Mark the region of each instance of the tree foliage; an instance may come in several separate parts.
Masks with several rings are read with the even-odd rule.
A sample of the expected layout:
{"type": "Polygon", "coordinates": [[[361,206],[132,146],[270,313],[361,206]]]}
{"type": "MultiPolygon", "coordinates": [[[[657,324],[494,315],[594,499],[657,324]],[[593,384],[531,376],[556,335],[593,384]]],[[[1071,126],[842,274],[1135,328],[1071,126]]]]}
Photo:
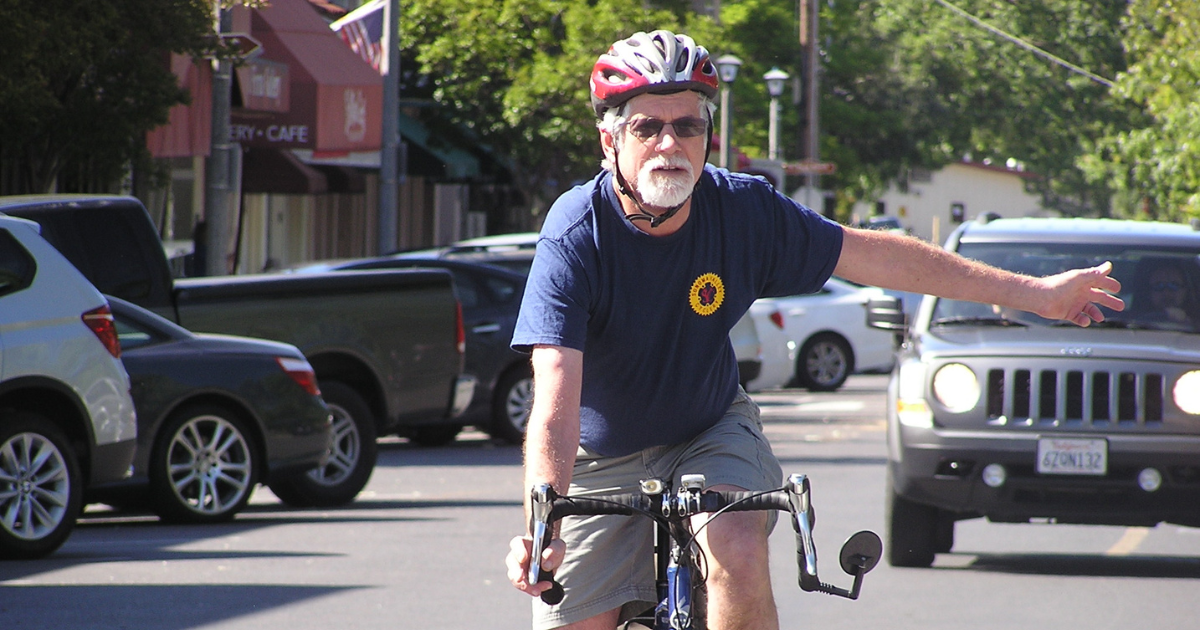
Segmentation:
{"type": "Polygon", "coordinates": [[[1200,218],[1200,49],[1195,45],[1200,39],[1200,5],[1190,0],[1137,0],[1131,4],[1125,23],[1125,43],[1131,62],[1127,72],[1121,74],[1114,91],[1117,97],[1127,99],[1144,108],[1145,115],[1134,128],[1117,129],[1097,140],[1094,151],[1081,157],[1080,166],[1094,180],[1106,183],[1117,191],[1118,211],[1122,215],[1178,221],[1188,218],[1200,218]]]}
{"type": "Polygon", "coordinates": [[[0,0],[0,105],[0,193],[80,191],[119,179],[130,163],[145,157],[145,132],[166,122],[169,107],[187,101],[187,94],[178,87],[165,59],[170,51],[200,54],[213,46],[205,36],[212,32],[212,6],[207,0],[0,0]]]}
{"type": "Polygon", "coordinates": [[[1125,69],[1121,24],[1125,0],[1034,0],[1019,2],[988,0],[955,0],[945,3],[922,0],[863,1],[881,49],[888,51],[882,90],[870,90],[867,97],[879,111],[898,114],[897,136],[908,164],[934,167],[965,157],[1003,164],[1012,159],[1041,176],[1038,185],[1048,205],[1070,214],[1107,213],[1108,192],[1103,183],[1085,179],[1074,163],[1110,129],[1128,127],[1138,111],[1123,99],[1112,99],[1108,86],[1069,67],[1082,68],[1099,77],[1113,77],[1125,69]],[[1005,37],[974,22],[945,4],[954,6],[1013,37],[1005,37]],[[1033,46],[1059,60],[1033,53],[1022,42],[1033,46]]]}

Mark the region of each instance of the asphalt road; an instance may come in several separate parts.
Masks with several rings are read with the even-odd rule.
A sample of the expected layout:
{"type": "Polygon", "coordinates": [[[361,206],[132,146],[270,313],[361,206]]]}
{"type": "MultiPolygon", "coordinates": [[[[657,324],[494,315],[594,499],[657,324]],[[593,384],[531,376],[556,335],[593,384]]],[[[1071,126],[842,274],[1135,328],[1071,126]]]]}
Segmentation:
{"type": "MultiPolygon", "coordinates": [[[[528,628],[528,600],[508,586],[502,562],[508,539],[522,528],[520,449],[494,445],[481,435],[469,434],[450,447],[424,450],[400,440],[383,441],[379,466],[366,490],[353,505],[337,510],[290,510],[263,489],[233,524],[213,526],[167,526],[150,517],[91,510],[61,551],[42,561],[0,562],[0,630],[38,629],[85,630],[278,629],[282,630],[379,629],[514,630],[528,628]]],[[[1075,629],[1194,628],[1200,625],[1200,530],[1169,526],[1150,529],[1045,525],[1001,525],[974,521],[959,524],[954,553],[939,555],[933,569],[894,569],[882,563],[866,580],[861,600],[855,602],[801,592],[796,585],[794,535],[785,523],[772,536],[772,570],[783,629],[872,627],[932,630],[971,628],[1026,630],[1069,627],[1075,629]]],[[[837,567],[837,550],[844,538],[860,528],[883,532],[883,376],[858,376],[835,394],[813,394],[800,390],[757,395],[770,438],[787,472],[803,472],[812,478],[822,579],[844,587],[850,581],[837,567]]]]}

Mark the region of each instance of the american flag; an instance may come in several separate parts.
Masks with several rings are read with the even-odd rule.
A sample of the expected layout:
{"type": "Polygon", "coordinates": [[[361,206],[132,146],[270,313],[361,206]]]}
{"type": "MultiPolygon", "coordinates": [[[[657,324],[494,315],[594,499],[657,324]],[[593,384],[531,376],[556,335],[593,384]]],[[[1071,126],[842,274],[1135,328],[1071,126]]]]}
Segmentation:
{"type": "Polygon", "coordinates": [[[381,74],[387,74],[387,49],[385,29],[385,16],[388,0],[371,0],[329,25],[352,49],[381,74]]]}

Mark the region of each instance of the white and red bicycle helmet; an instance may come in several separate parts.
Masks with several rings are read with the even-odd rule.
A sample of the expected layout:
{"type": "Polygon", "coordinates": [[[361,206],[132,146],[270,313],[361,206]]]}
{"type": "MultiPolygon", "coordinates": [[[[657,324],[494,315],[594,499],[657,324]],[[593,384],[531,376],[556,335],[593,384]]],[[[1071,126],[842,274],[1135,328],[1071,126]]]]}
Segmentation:
{"type": "Polygon", "coordinates": [[[636,96],[646,93],[666,93],[692,89],[714,99],[718,90],[718,75],[707,50],[687,35],[677,35],[667,30],[657,30],[649,33],[640,32],[613,44],[606,54],[601,55],[595,64],[590,79],[591,101],[597,116],[601,117],[606,109],[617,107],[636,96]]]}

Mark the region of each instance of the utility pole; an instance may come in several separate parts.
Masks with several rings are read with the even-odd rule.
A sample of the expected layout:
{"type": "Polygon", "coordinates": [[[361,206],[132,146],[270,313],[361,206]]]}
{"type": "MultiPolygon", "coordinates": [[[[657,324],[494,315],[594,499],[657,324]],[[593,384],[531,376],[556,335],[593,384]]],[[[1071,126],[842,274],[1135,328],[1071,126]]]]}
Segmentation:
{"type": "MultiPolygon", "coordinates": [[[[818,0],[809,0],[810,16],[809,25],[810,31],[808,61],[808,71],[809,79],[806,83],[807,92],[808,124],[808,150],[805,156],[814,162],[820,162],[819,147],[819,115],[818,111],[819,95],[819,50],[818,37],[819,9],[818,0]]],[[[810,189],[817,190],[819,179],[818,174],[809,174],[808,179],[808,185],[810,189]]]]}
{"type": "MultiPolygon", "coordinates": [[[[231,228],[230,198],[231,166],[230,118],[233,59],[217,56],[213,61],[211,138],[209,155],[205,169],[205,223],[207,232],[205,236],[205,274],[211,276],[226,275],[230,273],[228,257],[231,228]]],[[[216,27],[218,36],[229,32],[233,23],[230,10],[217,8],[216,27]]]]}
{"type": "Polygon", "coordinates": [[[383,104],[379,194],[377,211],[378,225],[378,255],[388,254],[396,249],[398,240],[398,217],[399,129],[398,121],[399,107],[399,83],[400,68],[398,20],[399,16],[399,0],[388,0],[384,13],[385,70],[383,74],[383,104]]]}
{"type": "MultiPolygon", "coordinates": [[[[805,67],[803,71],[804,79],[802,83],[804,91],[805,119],[802,156],[806,161],[819,162],[819,120],[818,116],[819,72],[819,47],[818,42],[819,0],[798,0],[799,22],[799,38],[805,67]]],[[[824,208],[812,208],[819,185],[819,175],[810,172],[806,176],[804,205],[821,212],[824,208]]]]}

